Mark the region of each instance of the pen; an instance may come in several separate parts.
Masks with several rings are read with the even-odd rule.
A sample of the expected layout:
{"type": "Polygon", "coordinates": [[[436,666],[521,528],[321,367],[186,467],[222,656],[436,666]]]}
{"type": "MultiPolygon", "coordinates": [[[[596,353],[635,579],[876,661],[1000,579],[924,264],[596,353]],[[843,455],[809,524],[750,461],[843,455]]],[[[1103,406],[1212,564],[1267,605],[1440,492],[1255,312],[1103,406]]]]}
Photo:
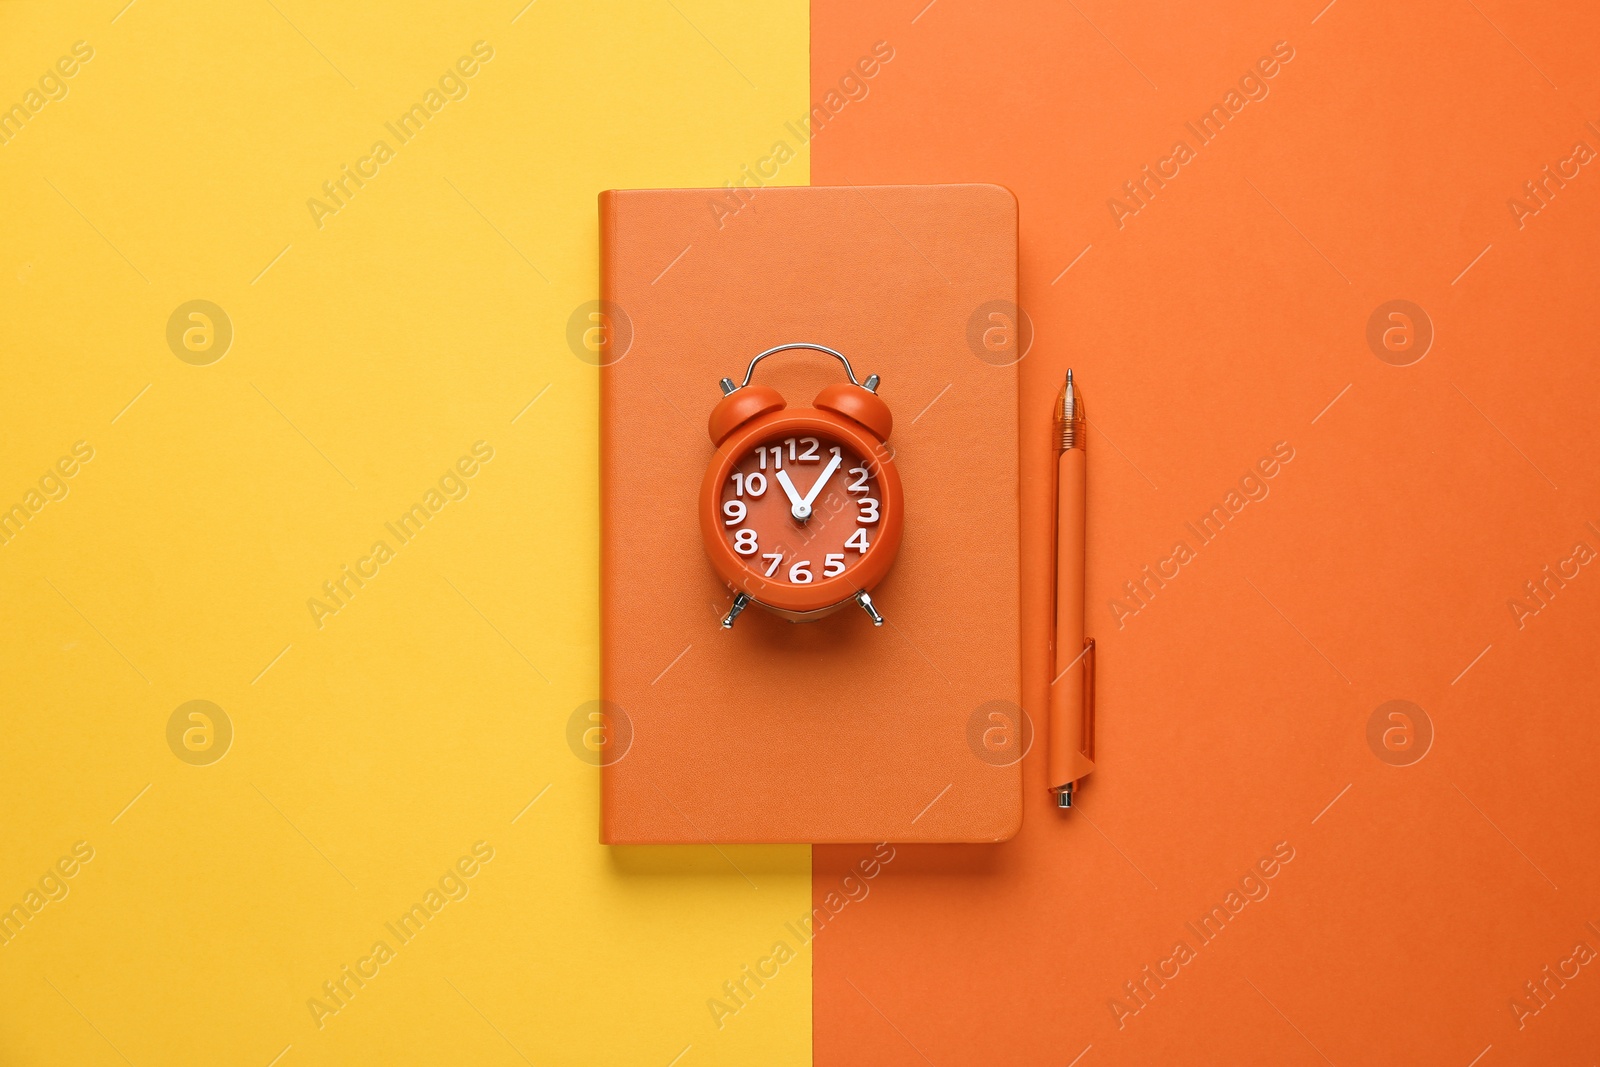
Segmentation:
{"type": "Polygon", "coordinates": [[[1093,769],[1093,707],[1087,679],[1091,676],[1093,643],[1085,640],[1085,585],[1086,469],[1084,405],[1070,368],[1057,399],[1051,433],[1057,453],[1053,670],[1049,708],[1048,777],[1059,809],[1071,808],[1074,786],[1093,769]]]}

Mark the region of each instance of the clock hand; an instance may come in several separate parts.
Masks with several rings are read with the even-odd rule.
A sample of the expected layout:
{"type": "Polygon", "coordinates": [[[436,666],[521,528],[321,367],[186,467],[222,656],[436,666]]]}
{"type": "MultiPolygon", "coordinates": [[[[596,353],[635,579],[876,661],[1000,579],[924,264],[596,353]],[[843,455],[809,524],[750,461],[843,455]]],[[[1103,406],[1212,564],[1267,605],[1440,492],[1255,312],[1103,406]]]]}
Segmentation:
{"type": "Polygon", "coordinates": [[[841,457],[835,454],[816,481],[807,495],[804,499],[804,503],[809,509],[824,486],[841,464],[841,457]]]}
{"type": "Polygon", "coordinates": [[[776,479],[783,489],[791,504],[791,513],[796,520],[805,521],[809,516],[811,512],[810,502],[802,498],[786,471],[779,468],[776,472],[776,479]]]}

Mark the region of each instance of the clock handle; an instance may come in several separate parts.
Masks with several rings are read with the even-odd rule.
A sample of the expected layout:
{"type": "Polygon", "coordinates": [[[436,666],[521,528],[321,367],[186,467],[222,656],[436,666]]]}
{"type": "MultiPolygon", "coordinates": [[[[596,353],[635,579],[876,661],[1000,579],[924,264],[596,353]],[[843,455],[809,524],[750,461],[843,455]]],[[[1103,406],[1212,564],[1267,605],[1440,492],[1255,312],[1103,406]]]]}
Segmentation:
{"type": "Polygon", "coordinates": [[[878,375],[870,375],[865,383],[858,381],[847,357],[842,353],[826,346],[805,342],[797,342],[784,344],[770,348],[758,354],[751,360],[743,381],[736,386],[729,379],[723,378],[721,387],[725,395],[738,388],[742,388],[749,385],[756,365],[763,359],[780,352],[800,349],[816,351],[835,357],[841,362],[851,383],[875,393],[879,380],[878,375]]]}

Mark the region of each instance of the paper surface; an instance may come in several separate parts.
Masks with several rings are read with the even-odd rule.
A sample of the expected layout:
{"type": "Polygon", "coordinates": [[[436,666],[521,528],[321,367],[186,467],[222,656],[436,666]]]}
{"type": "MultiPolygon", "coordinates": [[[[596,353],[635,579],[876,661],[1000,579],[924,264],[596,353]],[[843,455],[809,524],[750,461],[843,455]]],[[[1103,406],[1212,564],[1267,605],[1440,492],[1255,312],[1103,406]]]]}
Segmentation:
{"type": "MultiPolygon", "coordinates": [[[[1042,440],[1062,371],[1074,366],[1089,416],[1088,624],[1097,643],[1098,762],[1069,817],[1049,810],[1041,758],[1027,761],[1025,826],[1016,841],[982,850],[907,847],[816,941],[818,1064],[1133,1064],[1198,1062],[1544,1064],[1589,1056],[1600,987],[1592,978],[1600,871],[1591,842],[1600,811],[1592,780],[1600,523],[1592,295],[1600,214],[1594,12],[1569,3],[1537,12],[1502,3],[1394,5],[919,4],[880,13],[826,0],[813,5],[812,91],[839,84],[871,41],[890,41],[898,58],[814,145],[814,182],[1003,181],[1021,202],[1021,302],[1037,334],[1023,367],[1023,441],[1042,440]]],[[[1048,560],[1049,451],[1024,453],[1024,555],[1048,560]]],[[[857,850],[816,849],[814,900],[837,894],[857,850]]],[[[1049,570],[1041,568],[1023,610],[1042,636],[1049,570]]],[[[1025,666],[1025,691],[1043,703],[1043,640],[1025,666]]]]}
{"type": "MultiPolygon", "coordinates": [[[[569,318],[598,292],[594,193],[616,184],[720,184],[760,157],[807,101],[805,4],[636,3],[606,12],[540,1],[447,6],[110,3],[5,5],[0,15],[0,104],[47,99],[0,147],[0,188],[9,207],[0,246],[0,503],[44,502],[0,548],[0,595],[6,603],[0,905],[43,904],[0,949],[0,1062],[77,1064],[640,1063],[808,1063],[809,951],[720,1027],[708,1005],[809,906],[805,849],[690,848],[615,857],[596,843],[599,772],[566,742],[570,716],[598,695],[596,369],[567,345],[569,318]],[[81,40],[94,52],[60,83],[42,79],[81,40]],[[173,312],[197,298],[223,309],[207,323],[173,312]],[[94,457],[47,479],[82,440],[94,457]]],[[[803,152],[777,180],[804,183],[803,152]]]]}

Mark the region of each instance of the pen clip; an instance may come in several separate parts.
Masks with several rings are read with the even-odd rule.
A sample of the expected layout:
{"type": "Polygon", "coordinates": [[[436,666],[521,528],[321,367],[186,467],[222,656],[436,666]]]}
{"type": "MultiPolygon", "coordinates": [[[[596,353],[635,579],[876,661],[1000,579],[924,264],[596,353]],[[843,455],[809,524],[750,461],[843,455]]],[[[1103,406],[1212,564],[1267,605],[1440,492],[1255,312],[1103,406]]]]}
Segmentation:
{"type": "Polygon", "coordinates": [[[1083,742],[1082,755],[1091,762],[1095,759],[1095,684],[1097,649],[1095,640],[1091,638],[1086,640],[1084,657],[1085,661],[1083,685],[1084,689],[1082,706],[1084,719],[1082,733],[1083,742]]]}

